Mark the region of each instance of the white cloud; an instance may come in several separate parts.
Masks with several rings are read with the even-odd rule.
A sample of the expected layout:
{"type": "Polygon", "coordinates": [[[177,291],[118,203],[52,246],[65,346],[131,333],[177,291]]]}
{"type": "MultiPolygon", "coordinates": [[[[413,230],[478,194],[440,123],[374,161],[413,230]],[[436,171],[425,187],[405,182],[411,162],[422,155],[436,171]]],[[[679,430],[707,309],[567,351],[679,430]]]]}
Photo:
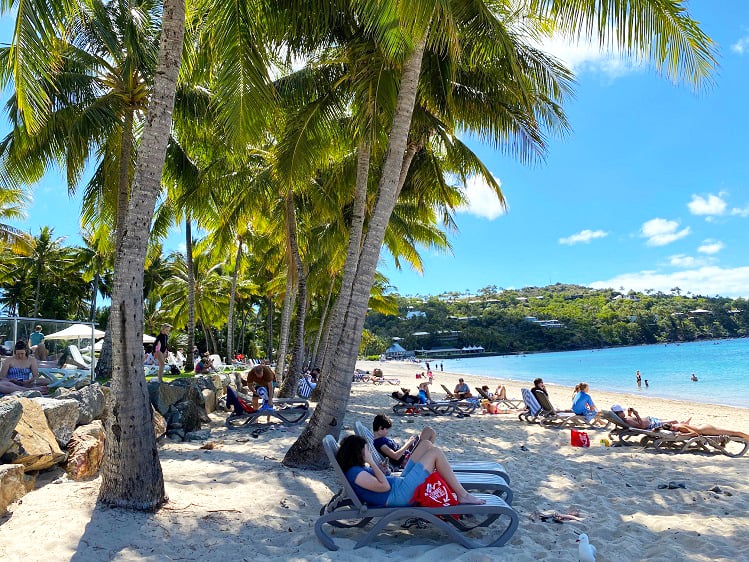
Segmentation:
{"type": "Polygon", "coordinates": [[[710,240],[706,240],[698,247],[697,251],[704,254],[712,255],[717,253],[721,251],[724,247],[723,242],[719,241],[710,240]]]}
{"type": "Polygon", "coordinates": [[[721,215],[725,213],[727,205],[726,201],[723,198],[726,194],[722,192],[717,195],[709,194],[706,198],[696,195],[692,195],[692,199],[688,205],[690,212],[695,215],[706,215],[710,216],[721,215]]]}
{"type": "Polygon", "coordinates": [[[741,55],[749,53],[749,36],[740,39],[734,44],[730,47],[732,51],[741,55]]]}
{"type": "Polygon", "coordinates": [[[541,49],[559,59],[574,72],[578,74],[587,71],[603,73],[613,77],[621,76],[637,69],[641,64],[627,58],[620,49],[613,47],[602,49],[597,39],[591,38],[578,40],[569,38],[563,35],[557,34],[545,39],[540,44],[541,49]]]}
{"type": "MultiPolygon", "coordinates": [[[[505,213],[505,212],[496,194],[487,184],[482,176],[471,176],[467,180],[463,189],[467,202],[459,211],[470,214],[490,220],[493,220],[505,213]]],[[[495,181],[501,185],[501,182],[495,177],[495,181]]]]}
{"type": "Polygon", "coordinates": [[[747,206],[743,208],[734,208],[732,209],[730,214],[736,216],[745,217],[749,216],[749,206],[747,206]]]}
{"type": "Polygon", "coordinates": [[[644,223],[641,228],[641,236],[648,239],[646,243],[649,246],[663,246],[685,237],[691,232],[689,227],[679,230],[679,223],[676,221],[672,221],[660,218],[655,218],[644,223]]]}
{"type": "Polygon", "coordinates": [[[682,254],[678,254],[669,257],[668,265],[685,269],[699,267],[707,265],[714,261],[710,258],[704,258],[702,257],[698,258],[682,254]]]}
{"type": "Polygon", "coordinates": [[[729,269],[716,266],[706,266],[698,268],[665,274],[652,271],[643,271],[618,275],[608,280],[596,281],[589,285],[594,288],[618,288],[623,286],[627,290],[643,291],[650,289],[667,293],[674,287],[679,287],[684,293],[689,292],[698,295],[713,295],[717,294],[727,297],[749,297],[749,266],[740,267],[729,269]]]}
{"type": "Polygon", "coordinates": [[[559,239],[559,244],[572,245],[582,243],[589,243],[594,239],[606,237],[608,233],[602,230],[595,230],[585,229],[578,233],[559,239]]]}

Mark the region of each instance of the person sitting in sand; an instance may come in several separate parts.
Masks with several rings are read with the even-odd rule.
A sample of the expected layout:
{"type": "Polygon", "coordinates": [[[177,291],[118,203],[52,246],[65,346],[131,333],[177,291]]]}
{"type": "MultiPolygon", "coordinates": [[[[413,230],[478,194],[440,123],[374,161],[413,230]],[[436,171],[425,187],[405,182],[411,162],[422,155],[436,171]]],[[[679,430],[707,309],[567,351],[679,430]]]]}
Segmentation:
{"type": "Polygon", "coordinates": [[[598,423],[605,424],[605,421],[598,419],[599,415],[599,411],[596,407],[591,396],[588,394],[589,386],[586,382],[581,382],[575,386],[572,401],[572,410],[575,414],[584,416],[589,423],[598,423]]]}
{"type": "Polygon", "coordinates": [[[459,381],[455,388],[453,392],[457,398],[463,400],[472,397],[469,386],[465,382],[463,378],[459,378],[459,381]]]}
{"type": "Polygon", "coordinates": [[[625,423],[631,427],[639,429],[652,430],[660,429],[667,423],[676,423],[676,419],[670,422],[662,422],[660,419],[653,416],[649,416],[641,417],[637,411],[633,408],[628,408],[625,415],[624,408],[620,405],[616,404],[611,407],[611,411],[621,418],[625,423]]]}
{"type": "Polygon", "coordinates": [[[397,469],[404,469],[412,452],[418,443],[422,438],[426,438],[433,442],[436,438],[436,432],[428,426],[423,429],[420,436],[411,436],[401,448],[397,443],[389,437],[389,432],[392,427],[392,422],[388,416],[381,414],[375,416],[372,425],[374,438],[373,443],[374,448],[382,455],[387,458],[392,468],[397,469]]]}
{"type": "Polygon", "coordinates": [[[18,340],[14,347],[14,355],[4,360],[0,369],[0,393],[4,394],[8,394],[19,391],[38,390],[43,393],[47,394],[49,381],[39,375],[37,362],[35,358],[28,356],[26,342],[22,340],[18,340]]]}
{"type": "Polygon", "coordinates": [[[699,426],[691,425],[687,422],[667,422],[662,425],[663,429],[669,430],[696,436],[698,435],[709,436],[728,436],[737,437],[742,439],[749,440],[749,434],[738,431],[719,428],[709,424],[704,424],[699,426]]]}
{"type": "Polygon", "coordinates": [[[483,500],[474,496],[466,491],[457,479],[454,472],[441,449],[435,446],[431,439],[421,438],[400,476],[386,476],[380,467],[374,461],[370,450],[365,439],[357,435],[350,435],[341,442],[336,458],[337,462],[359,498],[369,506],[408,506],[418,487],[436,470],[458,496],[458,502],[466,504],[484,504],[483,500]]]}

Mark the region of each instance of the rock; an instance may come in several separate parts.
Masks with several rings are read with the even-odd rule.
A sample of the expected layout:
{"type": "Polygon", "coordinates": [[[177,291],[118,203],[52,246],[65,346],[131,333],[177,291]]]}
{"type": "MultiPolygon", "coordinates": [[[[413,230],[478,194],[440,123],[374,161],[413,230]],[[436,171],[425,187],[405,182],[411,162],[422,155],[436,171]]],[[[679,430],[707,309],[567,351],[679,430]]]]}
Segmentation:
{"type": "Polygon", "coordinates": [[[0,515],[5,513],[9,505],[22,497],[34,487],[35,477],[26,477],[24,473],[24,466],[20,464],[6,464],[0,466],[0,515]]]}
{"type": "Polygon", "coordinates": [[[167,434],[167,436],[170,440],[175,441],[183,441],[185,436],[185,432],[184,431],[180,429],[176,429],[172,430],[170,429],[167,434]]]}
{"type": "Polygon", "coordinates": [[[104,455],[105,434],[101,420],[95,420],[92,424],[80,426],[75,430],[68,446],[68,459],[65,465],[65,470],[70,478],[77,481],[90,478],[96,475],[99,469],[104,455]]]}
{"type": "Polygon", "coordinates": [[[185,432],[191,432],[200,429],[200,421],[197,404],[190,400],[183,400],[172,405],[166,417],[167,421],[168,433],[173,429],[179,429],[185,432]]]}
{"type": "Polygon", "coordinates": [[[184,398],[186,390],[185,386],[178,384],[159,383],[158,381],[153,381],[148,383],[148,387],[149,397],[152,404],[159,413],[166,416],[171,406],[184,398]]]}
{"type": "Polygon", "coordinates": [[[717,494],[718,494],[722,493],[722,489],[718,486],[716,485],[714,486],[708,490],[717,494]]]}
{"type": "Polygon", "coordinates": [[[64,460],[65,454],[58,445],[57,441],[48,424],[42,406],[30,399],[20,398],[18,400],[23,409],[22,415],[16,426],[12,444],[2,457],[2,462],[24,465],[26,472],[46,469],[64,460]]]}
{"type": "Polygon", "coordinates": [[[153,423],[156,439],[158,439],[165,435],[167,431],[167,421],[152,405],[153,423]]]}
{"type": "Polygon", "coordinates": [[[17,399],[11,398],[5,398],[0,400],[0,457],[4,454],[12,444],[12,437],[15,431],[16,426],[21,417],[23,409],[20,403],[17,399]]]}
{"type": "Polygon", "coordinates": [[[206,413],[210,413],[216,410],[216,394],[213,390],[207,389],[203,389],[202,393],[204,400],[206,413]]]}
{"type": "Polygon", "coordinates": [[[184,399],[195,403],[198,411],[199,420],[203,423],[210,423],[210,419],[207,414],[204,397],[200,389],[195,385],[188,386],[184,399]]]}
{"type": "Polygon", "coordinates": [[[185,433],[185,440],[190,441],[202,441],[206,440],[210,438],[210,430],[204,430],[197,431],[185,433]]]}
{"type": "Polygon", "coordinates": [[[61,448],[65,448],[73,434],[79,418],[79,401],[71,399],[37,398],[34,401],[41,405],[50,428],[61,448]]]}
{"type": "Polygon", "coordinates": [[[215,392],[216,388],[212,376],[208,375],[197,375],[193,377],[193,384],[201,390],[209,389],[215,392]]]}
{"type": "Polygon", "coordinates": [[[84,388],[62,395],[67,399],[73,399],[79,402],[79,416],[77,421],[77,425],[85,425],[90,423],[96,419],[101,419],[104,411],[105,403],[105,396],[99,384],[95,383],[89,385],[84,388]]]}
{"type": "Polygon", "coordinates": [[[229,383],[230,375],[225,373],[219,374],[220,373],[215,373],[210,375],[214,385],[214,390],[218,398],[224,395],[226,391],[226,387],[229,383]]]}

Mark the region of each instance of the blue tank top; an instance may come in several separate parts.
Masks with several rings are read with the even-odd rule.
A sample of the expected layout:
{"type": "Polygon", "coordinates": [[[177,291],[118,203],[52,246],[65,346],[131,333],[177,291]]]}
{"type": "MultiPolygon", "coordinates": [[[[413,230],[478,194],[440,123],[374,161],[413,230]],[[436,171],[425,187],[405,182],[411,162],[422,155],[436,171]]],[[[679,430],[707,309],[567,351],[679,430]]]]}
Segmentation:
{"type": "Polygon", "coordinates": [[[7,378],[10,380],[14,380],[23,381],[29,380],[33,377],[30,367],[21,368],[17,367],[9,367],[7,374],[7,378]]]}

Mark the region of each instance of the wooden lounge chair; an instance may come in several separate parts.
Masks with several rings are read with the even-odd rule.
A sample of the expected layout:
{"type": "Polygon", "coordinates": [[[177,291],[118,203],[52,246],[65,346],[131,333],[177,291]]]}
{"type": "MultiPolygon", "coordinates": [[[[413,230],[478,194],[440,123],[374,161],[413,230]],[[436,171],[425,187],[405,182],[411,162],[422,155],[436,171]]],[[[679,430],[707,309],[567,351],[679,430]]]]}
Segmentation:
{"type": "MultiPolygon", "coordinates": [[[[509,477],[501,464],[484,462],[473,463],[457,462],[450,461],[451,466],[462,485],[468,490],[489,492],[499,496],[511,506],[514,495],[509,485],[509,477]],[[489,471],[471,470],[471,465],[479,468],[494,464],[494,468],[489,471]]],[[[355,433],[366,439],[374,461],[380,465],[387,460],[374,446],[374,435],[363,423],[357,421],[355,425],[355,433]]],[[[397,472],[401,469],[392,469],[397,472]]]]}
{"type": "Polygon", "coordinates": [[[612,441],[618,441],[617,445],[639,445],[645,447],[652,447],[657,451],[668,452],[699,452],[711,454],[722,454],[734,458],[743,456],[749,449],[749,440],[738,437],[724,435],[720,436],[694,435],[671,431],[662,428],[654,430],[649,430],[631,427],[625,421],[612,411],[602,411],[602,416],[614,426],[608,434],[612,441]],[[638,443],[634,442],[635,438],[639,438],[638,443]]]}
{"type": "Polygon", "coordinates": [[[512,536],[518,527],[518,513],[498,496],[490,494],[475,494],[487,502],[482,505],[461,504],[449,507],[431,508],[417,506],[399,507],[370,507],[363,503],[356,495],[337,462],[335,456],[339,447],[332,435],[326,435],[323,440],[323,445],[336,477],[342,488],[321,511],[321,516],[315,521],[315,533],[319,541],[330,550],[339,550],[332,536],[328,534],[326,524],[338,528],[362,529],[365,534],[359,539],[353,548],[359,548],[368,544],[391,523],[413,517],[425,520],[436,528],[448,535],[449,539],[467,548],[496,547],[504,545],[512,536]],[[485,544],[466,536],[466,532],[479,527],[488,527],[498,521],[497,530],[488,535],[490,540],[485,544]],[[460,516],[471,515],[471,524],[452,515],[460,516]],[[371,529],[363,530],[372,521],[376,522],[371,529]]]}
{"type": "Polygon", "coordinates": [[[517,410],[522,408],[525,402],[521,399],[496,399],[491,396],[487,393],[480,387],[475,387],[476,391],[482,398],[490,401],[495,403],[504,405],[508,409],[512,409],[517,410]]]}

